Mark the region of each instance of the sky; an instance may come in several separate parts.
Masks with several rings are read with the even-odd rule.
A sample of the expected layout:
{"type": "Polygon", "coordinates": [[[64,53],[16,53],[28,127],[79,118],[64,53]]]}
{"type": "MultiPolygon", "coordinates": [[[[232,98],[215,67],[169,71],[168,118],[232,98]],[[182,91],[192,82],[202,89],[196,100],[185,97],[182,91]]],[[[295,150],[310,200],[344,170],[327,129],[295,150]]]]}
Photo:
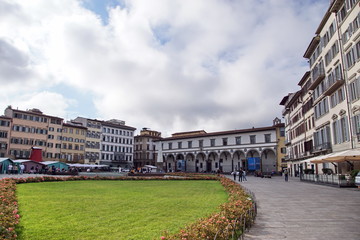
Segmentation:
{"type": "Polygon", "coordinates": [[[329,0],[146,0],[0,0],[0,116],[8,105],[22,110],[37,108],[46,114],[61,117],[68,121],[78,116],[101,120],[118,119],[126,121],[126,125],[137,128],[137,133],[144,127],[161,132],[164,138],[176,132],[201,130],[209,132],[270,126],[275,117],[281,118],[280,100],[289,93],[300,89],[297,84],[309,67],[303,55],[329,5],[329,0]]]}

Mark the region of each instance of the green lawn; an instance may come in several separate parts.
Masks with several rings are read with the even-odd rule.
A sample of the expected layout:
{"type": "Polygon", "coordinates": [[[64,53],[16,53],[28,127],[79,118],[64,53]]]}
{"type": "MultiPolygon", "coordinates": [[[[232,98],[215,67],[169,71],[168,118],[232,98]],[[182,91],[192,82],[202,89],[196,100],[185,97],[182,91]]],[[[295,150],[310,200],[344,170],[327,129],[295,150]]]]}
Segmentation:
{"type": "Polygon", "coordinates": [[[19,227],[20,231],[20,239],[62,239],[66,240],[71,239],[159,239],[164,229],[174,233],[186,225],[194,221],[200,217],[204,217],[217,210],[219,205],[227,201],[227,194],[219,181],[188,180],[159,181],[79,181],[35,183],[21,184],[17,185],[17,194],[21,218],[19,227]]]}

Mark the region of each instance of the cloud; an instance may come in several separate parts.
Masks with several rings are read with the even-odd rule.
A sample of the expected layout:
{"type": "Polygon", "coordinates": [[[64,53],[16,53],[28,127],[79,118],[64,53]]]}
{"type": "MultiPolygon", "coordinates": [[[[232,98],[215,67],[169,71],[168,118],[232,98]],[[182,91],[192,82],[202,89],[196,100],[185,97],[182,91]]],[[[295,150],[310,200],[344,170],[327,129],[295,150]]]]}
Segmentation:
{"type": "MultiPolygon", "coordinates": [[[[105,22],[103,12],[98,14],[95,8],[83,8],[91,5],[91,0],[81,1],[67,0],[57,1],[17,1],[4,1],[14,14],[0,17],[0,48],[15,52],[7,62],[12,76],[27,82],[34,92],[45,92],[59,83],[89,94],[97,111],[81,114],[102,119],[118,118],[139,129],[147,127],[167,133],[200,129],[215,131],[271,125],[272,119],[281,114],[279,100],[289,92],[296,91],[297,83],[307,69],[302,56],[329,2],[325,0],[305,0],[300,3],[296,0],[261,1],[175,0],[170,1],[164,0],[149,1],[143,0],[121,1],[121,5],[109,4],[105,22]],[[18,26],[14,31],[10,24],[18,26]]],[[[23,94],[27,91],[24,87],[7,82],[9,92],[23,94]]],[[[66,100],[61,109],[66,110],[72,102],[66,100]]],[[[15,94],[5,98],[9,101],[19,96],[15,94]]],[[[6,82],[7,78],[0,76],[0,82],[6,82]]],[[[65,95],[61,92],[57,92],[61,96],[65,95]]]]}
{"type": "Polygon", "coordinates": [[[42,91],[44,92],[31,93],[21,96],[20,96],[14,101],[7,105],[12,105],[13,108],[17,108],[23,110],[34,108],[40,109],[44,114],[53,116],[57,116],[63,118],[67,120],[68,113],[67,109],[68,109],[70,105],[75,105],[77,104],[76,100],[72,99],[66,99],[60,94],[52,92],[42,91]]]}

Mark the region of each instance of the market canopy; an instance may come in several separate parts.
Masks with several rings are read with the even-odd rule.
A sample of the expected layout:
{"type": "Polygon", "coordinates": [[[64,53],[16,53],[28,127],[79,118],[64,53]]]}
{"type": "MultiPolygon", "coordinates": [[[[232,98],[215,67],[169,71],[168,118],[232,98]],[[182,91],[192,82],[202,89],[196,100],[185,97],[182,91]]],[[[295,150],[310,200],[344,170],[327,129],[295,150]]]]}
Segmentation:
{"type": "Polygon", "coordinates": [[[359,150],[351,149],[349,150],[347,150],[331,154],[331,156],[330,156],[325,159],[327,163],[328,162],[336,162],[353,161],[360,161],[360,152],[359,150]]]}
{"type": "Polygon", "coordinates": [[[146,165],[143,167],[155,169],[158,167],[151,165],[146,165]]]}

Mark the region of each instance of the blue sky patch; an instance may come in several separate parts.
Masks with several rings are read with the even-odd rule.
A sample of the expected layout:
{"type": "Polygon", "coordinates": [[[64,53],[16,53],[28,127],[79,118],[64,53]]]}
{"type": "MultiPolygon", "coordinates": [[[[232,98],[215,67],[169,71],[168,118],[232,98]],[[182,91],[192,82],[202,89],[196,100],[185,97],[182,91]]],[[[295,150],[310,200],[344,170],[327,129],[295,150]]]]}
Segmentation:
{"type": "Polygon", "coordinates": [[[82,0],[82,6],[87,9],[93,12],[101,18],[104,25],[107,25],[109,21],[109,17],[108,10],[110,8],[114,8],[118,6],[122,7],[120,8],[125,8],[126,6],[124,0],[82,0]]]}

